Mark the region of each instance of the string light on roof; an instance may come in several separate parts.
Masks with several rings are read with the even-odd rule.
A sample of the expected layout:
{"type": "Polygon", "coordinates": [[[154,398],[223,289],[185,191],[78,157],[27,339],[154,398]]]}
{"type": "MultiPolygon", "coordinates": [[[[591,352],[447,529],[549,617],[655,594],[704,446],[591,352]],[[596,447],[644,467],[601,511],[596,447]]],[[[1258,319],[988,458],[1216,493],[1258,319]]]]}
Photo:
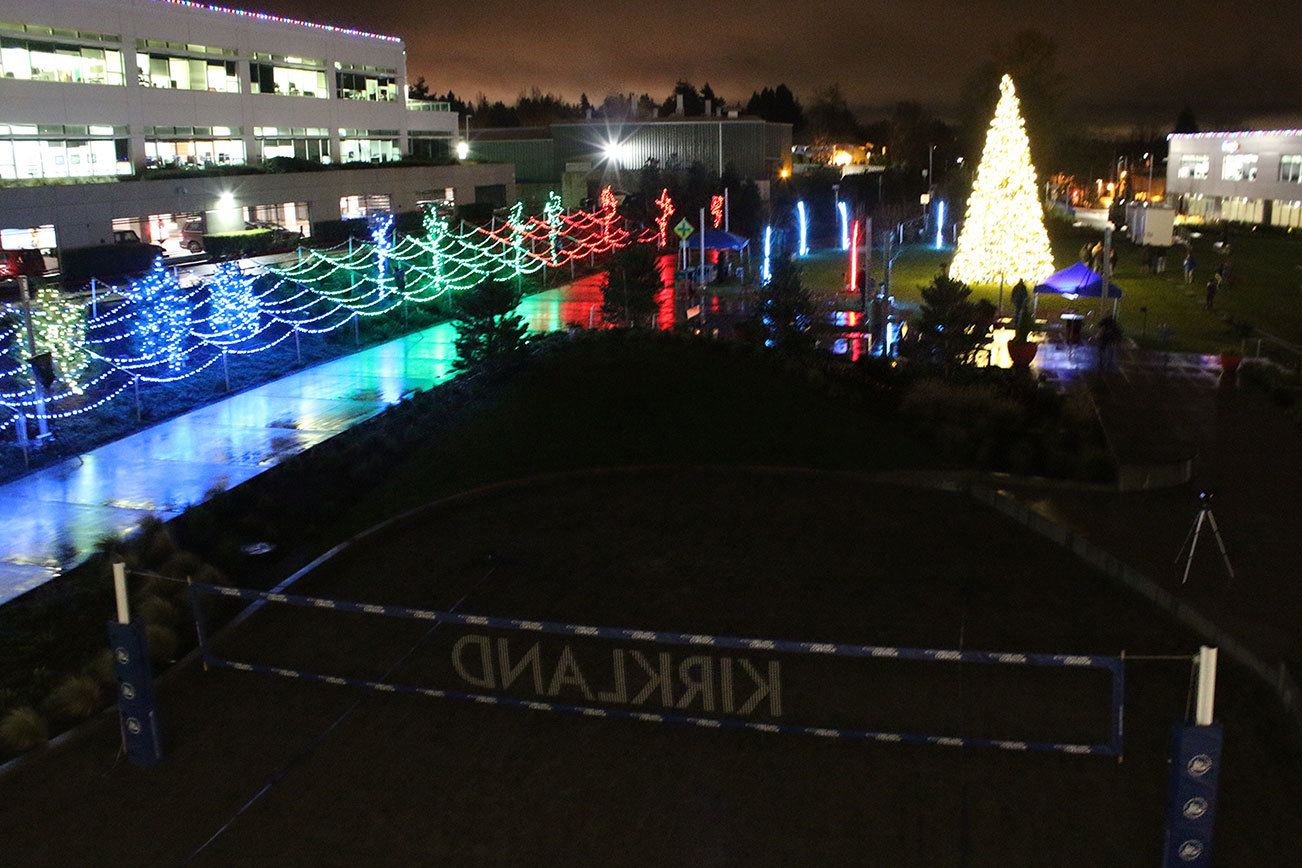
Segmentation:
{"type": "Polygon", "coordinates": [[[229,15],[272,23],[289,25],[347,36],[372,39],[398,44],[403,42],[402,38],[345,27],[301,20],[268,13],[233,8],[187,0],[155,0],[153,1],[180,7],[229,15]]]}

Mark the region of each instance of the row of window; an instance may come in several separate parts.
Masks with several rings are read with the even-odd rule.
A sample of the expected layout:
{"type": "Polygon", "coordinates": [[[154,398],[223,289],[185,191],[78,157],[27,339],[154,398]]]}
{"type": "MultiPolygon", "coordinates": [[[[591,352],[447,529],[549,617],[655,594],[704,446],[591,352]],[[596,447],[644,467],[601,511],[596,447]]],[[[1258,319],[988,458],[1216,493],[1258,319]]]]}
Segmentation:
{"type": "MultiPolygon", "coordinates": [[[[1221,180],[1234,182],[1255,181],[1258,176],[1258,154],[1230,153],[1222,156],[1221,167],[1221,180]]],[[[1206,154],[1189,154],[1181,156],[1177,171],[1177,177],[1183,179],[1208,179],[1211,168],[1211,156],[1206,154]]],[[[1302,183],[1302,154],[1287,154],[1280,157],[1277,180],[1283,182],[1302,183]]]]}
{"type": "MultiPolygon", "coordinates": [[[[122,176],[134,174],[125,127],[96,127],[0,125],[0,180],[88,178],[122,176]]],[[[250,157],[240,128],[149,127],[145,129],[145,168],[197,168],[245,164],[250,157]]],[[[255,127],[257,154],[264,161],[281,156],[329,164],[332,160],[330,140],[325,129],[283,129],[255,127]]],[[[384,163],[399,160],[403,157],[394,131],[348,130],[339,140],[339,158],[344,162],[384,163]]],[[[431,158],[448,156],[450,143],[447,138],[411,138],[412,155],[431,158]]]]}
{"type": "MultiPolygon", "coordinates": [[[[118,38],[72,31],[57,31],[64,41],[49,39],[50,29],[38,36],[20,25],[0,24],[0,30],[9,32],[0,36],[0,77],[13,79],[111,85],[125,84],[122,50],[101,44],[118,38]]],[[[157,40],[137,40],[137,81],[142,87],[236,93],[241,89],[236,50],[157,40]]],[[[255,53],[250,64],[250,92],[330,98],[324,61],[318,59],[255,53]]],[[[398,99],[397,71],[379,67],[348,67],[335,63],[335,98],[392,102],[398,99]]]]}

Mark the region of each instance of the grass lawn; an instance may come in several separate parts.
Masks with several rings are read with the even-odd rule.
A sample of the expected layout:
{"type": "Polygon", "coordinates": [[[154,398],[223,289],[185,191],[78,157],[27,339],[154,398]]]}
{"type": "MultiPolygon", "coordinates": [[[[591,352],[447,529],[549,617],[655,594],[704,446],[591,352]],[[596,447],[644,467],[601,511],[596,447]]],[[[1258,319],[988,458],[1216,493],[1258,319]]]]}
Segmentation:
{"type": "MultiPolygon", "coordinates": [[[[1210,229],[1192,242],[1198,267],[1193,286],[1183,285],[1181,248],[1172,248],[1165,276],[1145,274],[1142,250],[1116,235],[1119,262],[1113,279],[1126,293],[1119,310],[1124,329],[1144,346],[1162,348],[1158,329],[1168,325],[1172,333],[1167,348],[1179,351],[1213,353],[1240,341],[1226,322],[1226,315],[1294,344],[1302,344],[1302,238],[1235,229],[1232,237],[1232,285],[1218,294],[1214,313],[1204,309],[1204,288],[1207,279],[1224,258],[1212,247],[1220,232],[1210,229]]],[[[953,248],[939,250],[923,245],[911,245],[896,260],[893,271],[894,294],[900,306],[910,310],[921,302],[920,291],[953,256],[953,248]]],[[[835,251],[817,251],[804,262],[807,284],[817,295],[851,306],[855,301],[841,291],[846,270],[845,254],[835,251]]],[[[1077,261],[1081,244],[1102,239],[1099,232],[1049,220],[1049,228],[1056,267],[1063,268],[1077,261]]],[[[1054,319],[1070,305],[1082,310],[1097,309],[1097,300],[1068,301],[1060,298],[1042,298],[1037,311],[1041,319],[1054,319]]],[[[976,286],[973,294],[996,303],[999,296],[999,286],[976,286]]],[[[881,281],[885,271],[877,250],[872,275],[881,281]]],[[[1008,286],[1004,292],[1005,313],[1009,313],[1008,286]]]]}
{"type": "MultiPolygon", "coordinates": [[[[570,717],[190,667],[161,692],[169,758],[148,774],[117,761],[114,721],[0,779],[0,834],[13,865],[179,864],[221,829],[193,864],[370,865],[445,863],[463,865],[1152,865],[1161,849],[1168,725],[1184,711],[1188,665],[1140,661],[1128,665],[1126,760],[900,746],[570,717]]],[[[724,469],[709,472],[667,471],[520,487],[413,517],[315,572],[296,591],[353,599],[582,623],[753,636],[1018,651],[1188,653],[1198,644],[1062,550],[956,495],[724,469]]],[[[1008,679],[990,669],[783,658],[783,721],[923,727],[964,734],[993,727],[1056,738],[1093,728],[1104,702],[1096,684],[1067,697],[1056,682],[1019,669],[1008,679]]],[[[457,687],[449,652],[460,627],[271,606],[219,641],[219,653],[237,659],[428,686],[457,687]]],[[[1284,762],[1263,700],[1227,669],[1218,706],[1228,732],[1216,847],[1219,865],[1275,865],[1299,833],[1297,768],[1284,762]]],[[[411,489],[410,472],[437,480],[444,455],[432,448],[393,470],[384,483],[399,500],[411,489]]],[[[585,667],[610,646],[576,640],[573,653],[585,667]]],[[[582,701],[571,685],[557,699],[582,701]]]]}

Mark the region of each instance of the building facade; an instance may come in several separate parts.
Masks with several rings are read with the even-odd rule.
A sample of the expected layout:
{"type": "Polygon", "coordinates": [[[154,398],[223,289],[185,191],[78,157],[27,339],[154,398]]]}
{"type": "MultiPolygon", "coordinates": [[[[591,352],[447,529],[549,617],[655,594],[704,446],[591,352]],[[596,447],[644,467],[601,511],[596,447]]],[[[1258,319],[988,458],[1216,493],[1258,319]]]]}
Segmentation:
{"type": "Polygon", "coordinates": [[[1183,220],[1190,222],[1230,221],[1296,229],[1302,227],[1302,129],[1226,132],[1210,132],[1170,135],[1166,185],[1168,201],[1176,206],[1183,220]]]}
{"type": "Polygon", "coordinates": [[[447,162],[453,153],[459,118],[446,104],[408,100],[404,44],[400,38],[178,0],[0,0],[0,241],[6,246],[77,246],[95,243],[129,229],[173,252],[183,226],[197,218],[223,229],[243,228],[244,222],[277,223],[301,231],[317,222],[358,215],[387,196],[396,206],[451,190],[463,201],[473,201],[476,187],[514,187],[509,167],[409,166],[379,175],[347,171],[253,174],[267,161],[283,157],[323,164],[384,164],[409,156],[447,162]],[[57,203],[79,199],[96,204],[81,220],[57,203]],[[215,179],[213,169],[240,172],[247,165],[251,174],[215,179]],[[46,212],[31,187],[52,193],[46,212]],[[367,189],[364,182],[384,177],[385,189],[367,189]],[[337,198],[324,190],[349,190],[337,198]],[[220,187],[221,209],[212,199],[220,187]],[[169,180],[147,180],[161,173],[169,180]]]}
{"type": "Polygon", "coordinates": [[[595,184],[616,183],[625,177],[632,184],[635,173],[651,160],[666,168],[700,165],[718,176],[729,168],[745,179],[755,180],[767,191],[767,181],[791,174],[792,126],[734,114],[693,117],[675,116],[614,121],[586,120],[553,123],[549,127],[486,129],[471,129],[469,143],[471,157],[512,163],[519,182],[562,188],[566,206],[573,206],[595,184]]]}

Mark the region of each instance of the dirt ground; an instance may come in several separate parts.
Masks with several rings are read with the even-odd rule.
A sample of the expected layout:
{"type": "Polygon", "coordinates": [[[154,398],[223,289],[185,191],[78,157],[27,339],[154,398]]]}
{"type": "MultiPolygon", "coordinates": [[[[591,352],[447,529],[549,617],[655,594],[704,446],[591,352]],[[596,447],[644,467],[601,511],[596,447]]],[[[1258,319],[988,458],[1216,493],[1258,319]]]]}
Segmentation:
{"type": "MultiPolygon", "coordinates": [[[[186,667],[160,691],[168,757],[159,770],[139,771],[116,759],[116,721],[110,718],[0,778],[0,835],[7,865],[414,865],[618,865],[1148,866],[1160,859],[1169,727],[1184,714],[1190,669],[1184,662],[1134,660],[1136,655],[1193,654],[1197,642],[1066,554],[961,496],[860,485],[846,477],[718,471],[615,475],[512,489],[421,514],[361,543],[296,584],[297,593],[533,619],[701,633],[922,647],[1128,655],[1125,759],[878,744],[574,717],[186,667]]],[[[1106,685],[1036,672],[784,658],[782,720],[810,724],[937,730],[936,734],[1058,739],[1098,736],[1106,720],[1106,685]]],[[[463,627],[272,606],[219,637],[215,650],[234,659],[433,687],[458,686],[449,651],[463,627]]],[[[1302,775],[1288,763],[1268,701],[1231,670],[1223,672],[1219,710],[1228,734],[1216,849],[1218,865],[1277,865],[1302,823],[1289,808],[1302,792],[1302,775]]],[[[590,673],[604,654],[595,640],[574,652],[590,673]]]]}

